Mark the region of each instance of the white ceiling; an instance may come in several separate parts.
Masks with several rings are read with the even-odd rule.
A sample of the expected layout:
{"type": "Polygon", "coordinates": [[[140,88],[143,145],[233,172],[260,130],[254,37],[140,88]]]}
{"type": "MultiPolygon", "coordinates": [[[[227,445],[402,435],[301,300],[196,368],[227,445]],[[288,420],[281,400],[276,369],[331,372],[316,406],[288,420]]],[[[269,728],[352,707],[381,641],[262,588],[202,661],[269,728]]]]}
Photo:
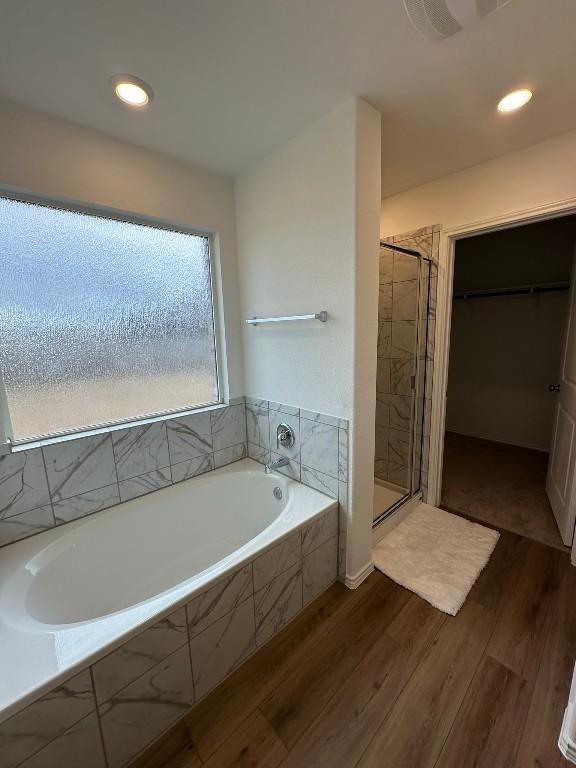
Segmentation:
{"type": "Polygon", "coordinates": [[[404,13],[402,0],[0,0],[0,95],[231,176],[263,156],[351,94],[363,96],[383,113],[383,192],[385,196],[576,128],[575,68],[576,64],[576,2],[572,0],[516,0],[443,42],[430,42],[413,29],[404,13]],[[150,82],[157,96],[146,111],[132,112],[114,99],[107,80],[113,73],[132,73],[150,82]],[[496,101],[507,91],[526,83],[536,90],[533,102],[519,114],[500,117],[495,110],[496,101]]]}

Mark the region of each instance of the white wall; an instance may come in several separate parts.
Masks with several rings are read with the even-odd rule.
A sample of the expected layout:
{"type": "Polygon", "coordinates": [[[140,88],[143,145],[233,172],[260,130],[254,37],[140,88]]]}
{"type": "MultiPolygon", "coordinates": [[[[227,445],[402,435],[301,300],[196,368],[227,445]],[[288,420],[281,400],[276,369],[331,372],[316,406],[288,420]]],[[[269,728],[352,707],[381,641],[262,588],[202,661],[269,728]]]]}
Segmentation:
{"type": "Polygon", "coordinates": [[[230,396],[244,395],[240,326],[233,185],[231,180],[187,165],[150,151],[22,106],[0,100],[0,186],[25,190],[48,197],[62,198],[119,209],[191,227],[215,231],[219,233],[230,396]]]}
{"type": "Polygon", "coordinates": [[[262,162],[238,177],[235,184],[237,213],[238,250],[243,317],[285,315],[327,310],[330,319],[325,325],[317,322],[244,328],[244,345],[246,393],[253,397],[273,400],[347,418],[352,416],[353,400],[352,379],[354,330],[355,228],[355,128],[353,102],[347,102],[344,106],[313,125],[262,162]]]}
{"type": "Polygon", "coordinates": [[[537,296],[520,295],[455,301],[453,306],[446,425],[446,430],[545,451],[549,450],[554,412],[557,396],[547,390],[549,384],[558,382],[561,351],[564,338],[568,293],[543,293],[537,296]]]}
{"type": "Polygon", "coordinates": [[[382,200],[381,230],[382,236],[401,233],[432,224],[454,227],[557,202],[576,197],[576,130],[555,138],[431,182],[382,200]]]}
{"type": "Polygon", "coordinates": [[[291,314],[328,310],[329,322],[244,328],[246,393],[253,397],[272,400],[352,419],[351,492],[347,574],[356,574],[370,559],[372,471],[374,430],[378,276],[378,242],[380,134],[379,114],[360,99],[351,99],[236,179],[237,228],[243,317],[291,314]]]}

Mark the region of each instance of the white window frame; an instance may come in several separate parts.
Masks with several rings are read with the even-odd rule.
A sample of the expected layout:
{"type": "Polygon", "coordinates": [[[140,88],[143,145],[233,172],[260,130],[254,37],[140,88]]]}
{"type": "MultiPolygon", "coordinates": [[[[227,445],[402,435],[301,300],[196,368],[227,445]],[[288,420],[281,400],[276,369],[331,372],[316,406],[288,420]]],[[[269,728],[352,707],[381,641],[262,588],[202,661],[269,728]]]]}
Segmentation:
{"type": "Polygon", "coordinates": [[[218,390],[218,402],[162,412],[139,418],[133,418],[57,433],[36,439],[21,441],[14,441],[13,431],[4,380],[0,369],[0,456],[41,446],[77,439],[84,437],[166,420],[201,412],[221,409],[229,404],[229,392],[224,319],[220,241],[218,232],[207,228],[186,226],[181,223],[129,211],[61,197],[48,196],[0,184],[0,198],[36,204],[115,220],[120,222],[143,225],[164,230],[205,237],[209,239],[209,262],[212,303],[212,318],[214,334],[216,378],[218,390]]]}

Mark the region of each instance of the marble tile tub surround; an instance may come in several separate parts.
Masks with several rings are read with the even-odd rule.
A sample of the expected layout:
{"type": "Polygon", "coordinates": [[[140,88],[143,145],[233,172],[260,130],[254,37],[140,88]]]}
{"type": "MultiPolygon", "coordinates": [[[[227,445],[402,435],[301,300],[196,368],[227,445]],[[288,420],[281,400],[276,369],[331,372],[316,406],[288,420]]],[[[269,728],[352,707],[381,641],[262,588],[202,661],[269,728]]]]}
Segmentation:
{"type": "Polygon", "coordinates": [[[341,579],[345,578],[346,535],[348,522],[349,422],[345,419],[276,402],[246,396],[248,455],[253,459],[264,464],[285,454],[291,462],[278,471],[339,501],[339,533],[338,572],[341,579]],[[276,428],[282,421],[288,424],[295,430],[296,442],[292,450],[276,446],[276,428]]]}
{"type": "Polygon", "coordinates": [[[177,418],[129,427],[91,436],[81,437],[13,453],[0,458],[0,547],[62,524],[66,523],[247,457],[245,398],[235,398],[229,405],[177,418]]]}
{"type": "Polygon", "coordinates": [[[246,397],[248,455],[262,464],[285,455],[291,462],[277,471],[337,499],[339,495],[338,484],[348,482],[348,434],[349,424],[346,419],[271,401],[246,397]],[[293,430],[296,438],[294,447],[288,449],[277,445],[276,434],[277,428],[280,423],[287,423],[293,430]]]}
{"type": "Polygon", "coordinates": [[[171,612],[118,648],[0,724],[0,766],[9,768],[122,768],[223,680],[245,660],[286,625],[308,603],[331,585],[337,577],[338,537],[338,513],[334,507],[304,525],[191,598],[188,603],[171,612]]]}
{"type": "Polygon", "coordinates": [[[263,464],[282,455],[290,456],[290,464],[279,471],[334,498],[342,498],[348,475],[348,420],[266,400],[239,397],[228,405],[169,420],[136,426],[21,451],[0,458],[0,547],[176,483],[216,469],[249,456],[263,464]],[[276,426],[284,421],[292,425],[296,435],[296,444],[293,449],[275,449],[276,426]]]}

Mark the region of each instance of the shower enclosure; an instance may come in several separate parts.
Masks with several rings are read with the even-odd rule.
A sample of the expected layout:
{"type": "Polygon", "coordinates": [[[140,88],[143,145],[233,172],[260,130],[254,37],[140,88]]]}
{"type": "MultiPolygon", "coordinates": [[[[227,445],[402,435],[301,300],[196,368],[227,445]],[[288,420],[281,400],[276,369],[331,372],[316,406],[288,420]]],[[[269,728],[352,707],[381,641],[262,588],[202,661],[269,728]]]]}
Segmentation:
{"type": "Polygon", "coordinates": [[[424,435],[424,422],[430,281],[430,260],[413,250],[382,242],[380,246],[377,369],[377,394],[375,438],[374,493],[374,525],[381,523],[408,499],[418,494],[421,490],[424,435]]]}

